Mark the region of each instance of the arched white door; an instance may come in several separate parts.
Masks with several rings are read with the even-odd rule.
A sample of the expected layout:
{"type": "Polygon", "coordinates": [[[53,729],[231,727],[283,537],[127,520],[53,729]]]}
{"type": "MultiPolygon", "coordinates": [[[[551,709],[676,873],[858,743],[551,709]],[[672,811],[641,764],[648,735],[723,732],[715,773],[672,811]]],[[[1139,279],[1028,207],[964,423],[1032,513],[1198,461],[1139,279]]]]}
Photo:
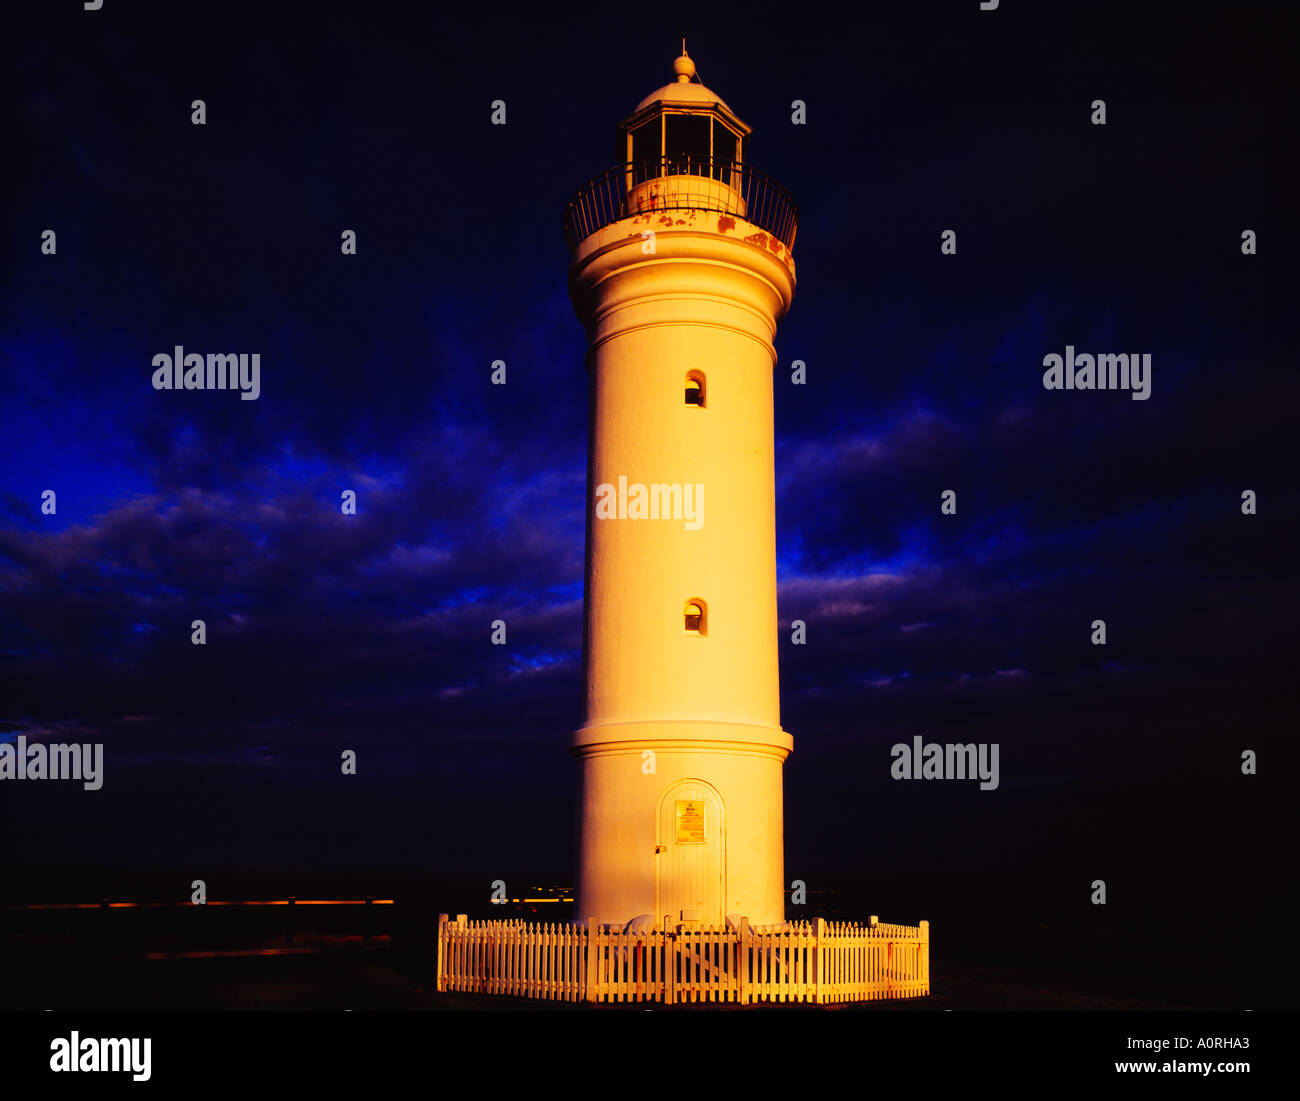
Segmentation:
{"type": "Polygon", "coordinates": [[[723,809],[719,795],[710,785],[697,780],[683,780],[671,786],[661,800],[659,810],[659,838],[657,858],[657,919],[669,930],[682,921],[720,928],[723,922],[725,859],[723,809]]]}

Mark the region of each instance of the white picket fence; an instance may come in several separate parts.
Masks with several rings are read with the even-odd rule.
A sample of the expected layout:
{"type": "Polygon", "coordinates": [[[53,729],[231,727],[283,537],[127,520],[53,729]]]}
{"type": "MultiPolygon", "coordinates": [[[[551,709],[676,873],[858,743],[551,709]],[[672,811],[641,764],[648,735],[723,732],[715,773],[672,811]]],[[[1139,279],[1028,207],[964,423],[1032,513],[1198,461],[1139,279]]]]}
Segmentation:
{"type": "Polygon", "coordinates": [[[929,922],[911,926],[825,922],[821,920],[753,930],[745,920],[738,930],[680,927],[676,930],[629,933],[606,931],[591,920],[585,925],[515,921],[469,921],[461,914],[454,922],[444,913],[438,921],[437,990],[511,995],[554,1000],[600,1002],[658,1001],[667,1004],[690,1002],[838,1002],[919,997],[929,994],[929,922]]]}

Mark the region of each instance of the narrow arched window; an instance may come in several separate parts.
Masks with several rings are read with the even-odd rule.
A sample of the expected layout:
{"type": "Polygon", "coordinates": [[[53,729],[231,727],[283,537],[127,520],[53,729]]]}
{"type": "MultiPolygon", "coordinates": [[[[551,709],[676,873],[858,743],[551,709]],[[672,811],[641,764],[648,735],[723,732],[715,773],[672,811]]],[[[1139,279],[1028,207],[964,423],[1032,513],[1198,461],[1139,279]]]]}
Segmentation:
{"type": "Polygon", "coordinates": [[[687,634],[706,635],[706,611],[704,602],[699,600],[687,601],[684,610],[684,629],[687,634]]]}
{"type": "Polygon", "coordinates": [[[685,404],[703,408],[705,404],[705,382],[703,374],[697,371],[693,371],[687,374],[685,381],[685,404]]]}

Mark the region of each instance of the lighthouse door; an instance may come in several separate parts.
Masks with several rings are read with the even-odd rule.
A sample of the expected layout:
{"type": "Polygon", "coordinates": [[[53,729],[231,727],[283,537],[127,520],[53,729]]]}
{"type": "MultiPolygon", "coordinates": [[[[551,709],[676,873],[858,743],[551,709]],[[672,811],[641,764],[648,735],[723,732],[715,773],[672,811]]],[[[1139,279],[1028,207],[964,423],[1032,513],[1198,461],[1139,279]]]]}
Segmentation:
{"type": "Polygon", "coordinates": [[[660,802],[657,884],[657,915],[667,930],[683,922],[718,928],[723,924],[724,831],[721,798],[712,787],[700,781],[686,779],[670,787],[660,802]]]}

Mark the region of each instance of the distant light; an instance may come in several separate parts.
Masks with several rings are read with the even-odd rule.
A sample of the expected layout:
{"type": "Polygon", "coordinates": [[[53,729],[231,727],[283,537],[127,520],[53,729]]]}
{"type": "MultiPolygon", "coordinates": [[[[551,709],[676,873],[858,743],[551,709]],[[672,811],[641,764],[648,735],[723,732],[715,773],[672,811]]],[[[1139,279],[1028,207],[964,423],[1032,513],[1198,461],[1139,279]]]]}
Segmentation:
{"type": "MultiPolygon", "coordinates": [[[[74,909],[101,909],[105,903],[94,903],[8,904],[0,906],[0,910],[51,910],[74,909]]],[[[184,907],[199,905],[188,900],[174,900],[158,902],[135,902],[107,901],[108,908],[151,908],[184,907]]],[[[201,905],[214,906],[286,906],[290,904],[288,899],[280,900],[209,900],[201,905]]],[[[295,899],[294,905],[315,905],[362,906],[367,905],[367,900],[323,900],[295,899]]],[[[369,905],[395,905],[395,899],[371,899],[369,905]]]]}

